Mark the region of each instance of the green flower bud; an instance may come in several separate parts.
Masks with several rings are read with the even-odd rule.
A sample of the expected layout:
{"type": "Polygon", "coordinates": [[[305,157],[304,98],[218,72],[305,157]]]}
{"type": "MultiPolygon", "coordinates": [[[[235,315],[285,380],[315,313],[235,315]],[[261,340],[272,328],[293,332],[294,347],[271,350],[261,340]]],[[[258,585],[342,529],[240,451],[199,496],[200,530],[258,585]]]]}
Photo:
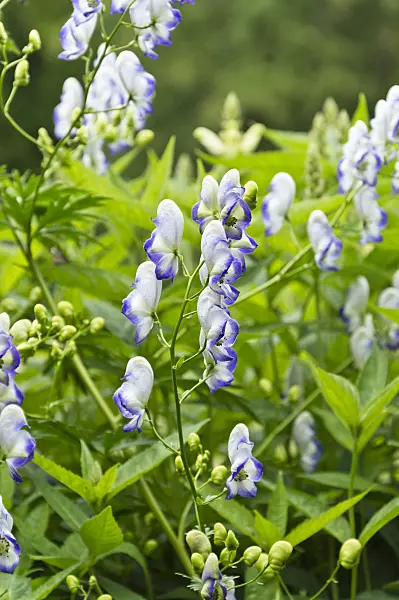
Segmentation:
{"type": "Polygon", "coordinates": [[[211,477],[212,483],[217,484],[215,485],[220,485],[226,481],[228,470],[227,472],[227,468],[223,465],[219,465],[219,466],[214,467],[211,473],[211,477]]]}
{"type": "Polygon", "coordinates": [[[248,566],[250,567],[254,565],[259,559],[262,553],[262,551],[260,547],[256,546],[250,546],[245,550],[243,555],[244,563],[248,566]]]}
{"type": "Polygon", "coordinates": [[[288,447],[288,451],[290,456],[293,460],[297,458],[298,454],[298,448],[296,442],[292,439],[290,439],[289,442],[288,447]]]}
{"type": "Polygon", "coordinates": [[[53,332],[57,332],[61,330],[65,325],[65,320],[59,315],[54,315],[51,320],[51,331],[53,332]]]}
{"type": "Polygon", "coordinates": [[[74,340],[69,340],[71,341],[68,341],[64,349],[64,356],[72,356],[76,353],[77,349],[77,346],[74,340]]]}
{"type": "Polygon", "coordinates": [[[211,544],[208,537],[202,532],[198,530],[192,530],[186,534],[186,541],[192,553],[198,553],[202,555],[205,560],[212,551],[211,544]]]}
{"type": "Polygon", "coordinates": [[[20,87],[24,87],[28,85],[30,80],[29,69],[29,63],[27,59],[22,59],[17,65],[15,70],[14,77],[14,86],[20,87]]]}
{"type": "Polygon", "coordinates": [[[179,455],[177,455],[175,459],[175,463],[176,471],[179,473],[184,473],[185,471],[184,464],[181,456],[179,455]]]}
{"type": "Polygon", "coordinates": [[[149,129],[143,129],[137,133],[135,140],[136,145],[140,147],[144,147],[151,143],[153,140],[155,136],[154,131],[153,131],[149,129]]]}
{"type": "Polygon", "coordinates": [[[51,351],[51,357],[56,360],[60,358],[61,357],[63,353],[61,348],[58,342],[57,341],[53,341],[51,351]]]}
{"type": "Polygon", "coordinates": [[[287,561],[290,556],[291,556],[293,549],[292,545],[286,541],[277,541],[271,548],[269,552],[268,558],[270,567],[274,572],[278,572],[284,568],[287,561]]]}
{"type": "Polygon", "coordinates": [[[76,576],[72,575],[68,575],[66,579],[66,583],[69,590],[73,593],[77,593],[80,589],[81,588],[79,579],[76,576]]]}
{"type": "Polygon", "coordinates": [[[288,397],[289,401],[293,403],[297,403],[301,396],[301,386],[297,384],[292,386],[291,386],[288,391],[288,397]]]}
{"type": "Polygon", "coordinates": [[[35,351],[35,348],[28,342],[23,342],[17,346],[17,349],[19,353],[25,357],[29,357],[34,355],[35,351]]]}
{"type": "Polygon", "coordinates": [[[46,128],[42,127],[38,129],[38,142],[47,152],[51,152],[54,148],[54,146],[53,141],[48,132],[46,128]]]}
{"type": "Polygon", "coordinates": [[[72,318],[74,315],[74,308],[72,304],[70,302],[66,301],[62,301],[58,303],[57,307],[59,314],[63,317],[68,320],[72,318]]]}
{"type": "Polygon", "coordinates": [[[187,442],[190,451],[194,451],[198,450],[201,444],[201,442],[200,437],[195,433],[193,432],[188,435],[187,442]]]}
{"type": "Polygon", "coordinates": [[[33,305],[34,304],[35,304],[41,299],[42,295],[42,291],[40,287],[38,286],[37,286],[33,288],[32,289],[30,293],[29,298],[33,305]]]}
{"type": "Polygon", "coordinates": [[[339,556],[339,561],[342,567],[346,569],[351,569],[355,567],[359,562],[362,546],[358,539],[347,539],[342,545],[340,549],[339,556]]]}
{"type": "Polygon", "coordinates": [[[107,594],[103,594],[96,599],[98,600],[113,600],[113,597],[111,595],[107,594]]]}
{"type": "Polygon", "coordinates": [[[89,579],[89,587],[92,588],[96,586],[97,584],[97,578],[93,575],[91,575],[89,579]]]}
{"type": "Polygon", "coordinates": [[[69,340],[77,333],[77,328],[72,325],[65,325],[61,330],[59,336],[59,340],[62,342],[69,340]]]}
{"type": "Polygon", "coordinates": [[[378,478],[378,480],[381,484],[386,485],[390,485],[392,481],[392,479],[390,471],[386,470],[379,473],[378,478]]]}
{"type": "Polygon", "coordinates": [[[144,555],[149,556],[155,552],[159,546],[159,544],[157,540],[153,539],[149,539],[145,542],[144,549],[144,555]]]}
{"type": "Polygon", "coordinates": [[[33,52],[35,52],[41,49],[41,40],[40,35],[37,30],[32,30],[29,34],[29,36],[28,41],[29,41],[28,45],[23,48],[23,53],[25,54],[29,54],[33,52]]]}
{"type": "Polygon", "coordinates": [[[155,517],[153,513],[151,512],[147,512],[144,517],[144,521],[148,528],[149,525],[150,526],[153,521],[155,517]]]}
{"type": "Polygon", "coordinates": [[[38,319],[36,319],[32,321],[31,326],[28,332],[28,337],[37,337],[38,335],[41,331],[41,326],[37,320],[38,319]]]}
{"type": "Polygon", "coordinates": [[[41,325],[47,325],[49,320],[48,316],[48,312],[46,308],[43,304],[36,304],[34,307],[34,313],[37,320],[41,325]]]}
{"type": "Polygon", "coordinates": [[[91,320],[90,325],[90,333],[93,334],[97,333],[103,329],[105,325],[105,320],[101,317],[96,317],[91,320]]]}
{"type": "Polygon", "coordinates": [[[17,321],[16,321],[10,329],[10,333],[13,337],[13,343],[18,346],[19,344],[28,340],[28,334],[32,324],[30,320],[26,319],[22,319],[17,321]]]}
{"type": "Polygon", "coordinates": [[[255,564],[255,567],[259,573],[260,572],[263,571],[269,563],[268,556],[266,553],[262,552],[259,557],[255,564]]]}
{"type": "Polygon", "coordinates": [[[8,35],[3,23],[3,22],[0,21],[0,44],[3,45],[7,42],[8,38],[8,35]]]}
{"type": "Polygon", "coordinates": [[[204,462],[204,458],[203,454],[198,454],[197,459],[196,457],[195,467],[194,467],[196,471],[200,470],[202,467],[204,462]]]}
{"type": "Polygon", "coordinates": [[[246,183],[244,187],[245,190],[243,195],[243,199],[248,205],[251,211],[255,209],[257,205],[258,193],[258,186],[255,181],[250,180],[246,183]]]}
{"type": "Polygon", "coordinates": [[[284,444],[280,443],[275,447],[274,452],[274,460],[279,463],[284,463],[286,462],[288,458],[288,454],[286,448],[284,444]]]}
{"type": "Polygon", "coordinates": [[[10,313],[16,312],[18,309],[18,305],[16,301],[12,298],[6,298],[2,300],[1,305],[1,312],[5,312],[10,313]]]}
{"type": "Polygon", "coordinates": [[[224,103],[222,114],[223,120],[228,120],[241,121],[241,104],[239,98],[235,92],[230,92],[227,96],[224,103]]]}
{"type": "Polygon", "coordinates": [[[239,542],[236,537],[233,531],[229,530],[227,535],[226,542],[226,548],[229,550],[237,550],[239,546],[239,542]]]}
{"type": "Polygon", "coordinates": [[[214,528],[214,544],[217,546],[223,546],[227,537],[227,531],[223,524],[219,523],[215,523],[214,528]]]}
{"type": "Polygon", "coordinates": [[[259,386],[261,390],[262,390],[266,397],[268,397],[272,394],[273,390],[273,386],[272,382],[269,379],[263,378],[259,380],[259,386]]]}
{"type": "Polygon", "coordinates": [[[85,146],[88,144],[89,136],[89,131],[87,126],[83,125],[82,125],[77,129],[75,138],[79,145],[85,146]]]}
{"type": "Polygon", "coordinates": [[[193,567],[193,569],[196,575],[200,576],[202,573],[204,566],[205,562],[204,558],[201,554],[197,553],[193,553],[191,556],[191,563],[193,567]]]}
{"type": "Polygon", "coordinates": [[[236,551],[234,550],[229,550],[228,548],[224,548],[221,553],[220,556],[220,563],[226,566],[231,563],[234,562],[236,555],[236,551]]]}

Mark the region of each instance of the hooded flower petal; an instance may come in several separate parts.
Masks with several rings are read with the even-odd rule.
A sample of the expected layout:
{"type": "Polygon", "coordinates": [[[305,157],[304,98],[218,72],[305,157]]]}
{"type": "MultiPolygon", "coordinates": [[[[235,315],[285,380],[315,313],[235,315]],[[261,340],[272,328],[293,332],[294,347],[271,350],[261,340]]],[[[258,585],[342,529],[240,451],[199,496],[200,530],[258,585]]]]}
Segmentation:
{"type": "Polygon", "coordinates": [[[233,262],[235,258],[229,246],[223,226],[220,221],[212,221],[206,227],[201,240],[201,250],[208,271],[209,283],[210,287],[219,294],[218,285],[226,274],[233,262]]]}
{"type": "Polygon", "coordinates": [[[300,455],[301,465],[305,473],[311,473],[315,470],[322,453],[321,445],[315,434],[315,420],[311,413],[304,411],[295,419],[292,431],[292,438],[298,448],[300,455]]]}
{"type": "Polygon", "coordinates": [[[363,315],[366,311],[369,299],[370,287],[367,279],[363,276],[359,276],[351,285],[348,290],[346,300],[340,311],[340,316],[347,324],[347,328],[349,333],[353,332],[357,327],[361,325],[363,315]]]}
{"type": "Polygon", "coordinates": [[[364,324],[358,327],[352,334],[350,338],[350,350],[356,366],[359,369],[363,368],[372,351],[375,336],[374,333],[374,327],[372,315],[369,314],[365,316],[364,324]]]}
{"type": "Polygon", "coordinates": [[[270,192],[264,197],[262,205],[262,215],[265,227],[265,235],[268,236],[274,235],[279,232],[282,228],[291,206],[294,200],[296,192],[296,183],[288,173],[282,172],[275,175],[272,180],[270,186],[270,192]]]}
{"type": "MultiPolygon", "coordinates": [[[[389,287],[382,291],[378,299],[377,303],[381,308],[394,309],[399,309],[399,289],[396,287],[389,287]]],[[[386,324],[386,337],[383,343],[385,347],[391,350],[397,350],[399,347],[399,326],[391,321],[390,319],[382,317],[386,324]]],[[[396,272],[393,279],[395,280],[396,272]]]]}
{"type": "Polygon", "coordinates": [[[77,14],[81,14],[84,19],[86,19],[92,15],[100,13],[103,10],[104,6],[101,0],[72,0],[72,4],[77,14]]]}
{"type": "Polygon", "coordinates": [[[18,387],[15,382],[15,372],[10,372],[8,373],[3,370],[0,370],[0,412],[7,404],[16,404],[21,405],[23,401],[24,397],[23,393],[18,387]]]}
{"type": "Polygon", "coordinates": [[[385,228],[387,221],[387,213],[377,204],[377,194],[374,188],[363,186],[357,193],[355,196],[354,201],[355,208],[362,224],[361,244],[370,243],[376,243],[382,241],[381,229],[385,228]]]}
{"type": "Polygon", "coordinates": [[[125,381],[115,392],[113,399],[119,410],[123,416],[131,420],[123,429],[126,433],[135,430],[141,433],[141,427],[144,417],[146,406],[153,387],[154,377],[153,371],[149,362],[144,357],[135,357],[129,360],[124,377],[125,381]]]}
{"type": "Polygon", "coordinates": [[[160,45],[171,46],[171,31],[177,26],[181,19],[181,14],[179,10],[173,8],[168,0],[135,0],[130,9],[130,19],[137,35],[137,41],[140,48],[145,55],[154,59],[159,58],[154,50],[156,46],[160,45]]]}
{"type": "Polygon", "coordinates": [[[155,90],[155,78],[145,71],[137,56],[133,52],[125,50],[121,52],[117,57],[115,66],[123,86],[137,109],[145,114],[152,113],[152,100],[155,90]]]}
{"type": "Polygon", "coordinates": [[[96,27],[98,15],[94,13],[84,20],[82,20],[82,13],[75,10],[71,17],[61,29],[60,36],[61,45],[63,49],[58,58],[65,60],[75,60],[81,57],[87,50],[92,36],[96,27]]]}
{"type": "Polygon", "coordinates": [[[0,527],[0,572],[5,573],[12,574],[18,565],[21,552],[21,550],[15,538],[8,529],[0,527]]]}
{"type": "Polygon", "coordinates": [[[369,134],[367,126],[364,122],[359,120],[350,128],[348,136],[348,141],[343,147],[343,157],[338,166],[338,174],[339,188],[341,193],[347,193],[352,187],[356,181],[361,181],[365,184],[372,187],[376,186],[378,173],[382,165],[382,160],[378,150],[373,144],[372,140],[369,134]]]}
{"type": "Polygon", "coordinates": [[[231,464],[231,474],[226,483],[228,490],[227,500],[235,497],[237,494],[243,497],[252,497],[256,496],[257,491],[255,483],[261,479],[263,474],[263,466],[258,460],[252,457],[252,449],[254,444],[250,442],[248,428],[243,424],[238,424],[233,429],[230,435],[228,445],[228,453],[231,464]]]}
{"type": "Polygon", "coordinates": [[[23,411],[18,405],[12,404],[8,404],[3,410],[0,415],[0,455],[5,458],[11,476],[17,482],[21,482],[22,480],[18,473],[17,469],[23,466],[33,458],[35,446],[35,441],[27,431],[22,428],[28,425],[23,411]]]}
{"type": "Polygon", "coordinates": [[[60,102],[56,107],[53,114],[55,136],[60,139],[66,136],[70,128],[73,121],[73,114],[76,108],[83,108],[83,89],[80,83],[76,78],[71,77],[66,79],[63,86],[60,102]]]}
{"type": "Polygon", "coordinates": [[[213,220],[220,218],[220,207],[218,197],[218,191],[219,187],[217,181],[212,176],[208,175],[203,179],[199,202],[195,204],[192,210],[192,219],[200,225],[201,234],[208,223],[213,220]]]}
{"type": "Polygon", "coordinates": [[[335,236],[326,216],[321,210],[314,210],[309,217],[307,225],[307,230],[309,239],[315,254],[315,261],[317,265],[322,271],[329,270],[338,270],[338,267],[335,263],[339,256],[342,250],[342,242],[335,236]]]}
{"type": "Polygon", "coordinates": [[[149,258],[156,266],[156,275],[158,279],[172,279],[177,275],[179,262],[178,256],[184,228],[184,218],[182,213],[178,206],[171,200],[164,200],[158,205],[157,216],[154,220],[156,228],[152,234],[150,239],[145,242],[144,248],[149,258]]]}
{"type": "Polygon", "coordinates": [[[111,14],[122,13],[126,10],[132,2],[132,0],[112,0],[111,4],[111,8],[110,10],[111,14]]]}

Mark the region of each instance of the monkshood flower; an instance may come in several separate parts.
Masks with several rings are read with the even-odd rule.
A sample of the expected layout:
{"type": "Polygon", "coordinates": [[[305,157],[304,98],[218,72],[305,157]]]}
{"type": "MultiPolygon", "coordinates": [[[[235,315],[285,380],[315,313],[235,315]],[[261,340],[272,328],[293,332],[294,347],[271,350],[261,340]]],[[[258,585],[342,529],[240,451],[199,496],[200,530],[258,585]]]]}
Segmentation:
{"type": "Polygon", "coordinates": [[[348,136],[348,141],[343,147],[343,158],[339,161],[338,170],[339,191],[346,194],[352,187],[356,181],[361,181],[365,184],[372,187],[376,186],[378,173],[382,165],[382,161],[378,151],[374,145],[369,134],[367,126],[364,122],[359,120],[350,128],[348,136]]]}
{"type": "Polygon", "coordinates": [[[122,313],[137,327],[136,332],[135,339],[136,345],[144,341],[152,329],[154,324],[154,320],[162,290],[162,282],[157,279],[155,271],[156,268],[153,262],[147,261],[138,266],[135,282],[131,285],[136,288],[123,300],[122,307],[122,313]]]}
{"type": "Polygon", "coordinates": [[[286,219],[291,206],[294,200],[296,192],[296,185],[294,180],[288,173],[280,172],[275,175],[271,181],[268,194],[264,197],[261,209],[263,221],[265,226],[265,235],[268,236],[274,235],[279,232],[282,228],[286,219]]]}
{"type": "MultiPolygon", "coordinates": [[[[230,284],[230,274],[229,276],[230,267],[226,274],[223,278],[223,282],[219,282],[216,287],[217,291],[216,293],[220,294],[222,298],[221,303],[222,306],[233,305],[239,295],[239,290],[230,284]]],[[[209,278],[208,268],[204,263],[201,268],[199,273],[201,282],[203,286],[207,285],[209,278]]],[[[237,278],[234,279],[234,274],[231,278],[235,281],[237,278]]]]}
{"type": "Polygon", "coordinates": [[[315,471],[318,462],[322,453],[321,445],[316,436],[315,429],[315,420],[311,413],[307,411],[302,411],[294,421],[292,432],[292,437],[299,451],[301,466],[305,473],[309,474],[315,471]]]}
{"type": "Polygon", "coordinates": [[[94,13],[86,17],[79,11],[75,9],[71,17],[62,28],[60,32],[60,39],[63,50],[58,57],[59,59],[68,60],[75,60],[84,55],[88,48],[92,36],[97,25],[98,13],[94,13]]]}
{"type": "Polygon", "coordinates": [[[84,97],[83,89],[79,81],[75,77],[71,77],[66,79],[63,85],[60,102],[53,111],[54,131],[56,138],[60,139],[66,136],[72,124],[74,112],[77,108],[82,109],[84,97]]]}
{"type": "Polygon", "coordinates": [[[13,520],[10,514],[4,506],[1,495],[0,498],[0,572],[5,573],[13,573],[19,562],[19,557],[21,553],[21,550],[15,538],[11,533],[13,526],[13,520]]]}
{"type": "MultiPolygon", "coordinates": [[[[230,386],[234,379],[234,372],[237,365],[237,356],[233,348],[226,346],[218,347],[214,346],[212,350],[206,349],[204,350],[203,355],[205,366],[203,377],[206,378],[206,382],[211,394],[221,388],[230,386]]],[[[202,329],[201,331],[200,338],[200,344],[202,348],[205,343],[205,335],[202,329]]]]}
{"type": "Polygon", "coordinates": [[[378,205],[377,198],[377,194],[374,188],[367,186],[363,186],[356,194],[354,198],[354,206],[362,224],[362,229],[360,242],[361,244],[382,242],[383,238],[381,234],[381,230],[386,227],[387,221],[387,213],[378,205]]]}
{"type": "MultiPolygon", "coordinates": [[[[204,600],[235,600],[234,585],[234,579],[223,575],[222,574],[219,568],[219,560],[216,554],[212,553],[207,558],[204,567],[201,580],[201,586],[200,590],[201,596],[204,600]]],[[[197,590],[197,586],[192,586],[196,588],[197,590]]]]}
{"type": "Polygon", "coordinates": [[[368,314],[364,318],[364,323],[357,328],[351,335],[349,343],[352,356],[355,364],[358,369],[362,369],[371,354],[375,338],[374,324],[372,315],[368,314]]]}
{"type": "Polygon", "coordinates": [[[17,470],[27,464],[33,457],[36,443],[32,436],[22,428],[28,425],[23,411],[17,404],[8,404],[2,411],[0,415],[0,459],[5,460],[9,472],[14,481],[19,482],[23,481],[17,470]]]}
{"type": "Polygon", "coordinates": [[[15,371],[18,367],[20,363],[20,356],[18,351],[14,344],[12,343],[13,337],[10,333],[10,319],[8,314],[4,312],[0,314],[0,363],[1,367],[0,370],[6,373],[15,373],[15,371]]]}
{"type": "Polygon", "coordinates": [[[340,309],[339,314],[342,319],[347,325],[347,330],[350,334],[358,327],[361,325],[363,316],[366,311],[369,299],[370,291],[370,287],[367,278],[363,276],[359,276],[349,287],[344,305],[340,309]]]}
{"type": "Polygon", "coordinates": [[[75,10],[82,15],[83,20],[95,14],[99,14],[103,10],[104,6],[102,0],[72,0],[72,4],[75,10]]]}
{"type": "Polygon", "coordinates": [[[257,489],[255,483],[261,479],[263,474],[263,467],[261,463],[252,456],[252,450],[254,443],[249,441],[249,433],[248,429],[244,424],[240,423],[234,427],[230,435],[228,445],[228,454],[231,465],[231,476],[227,479],[226,484],[228,491],[226,500],[234,498],[237,494],[243,497],[255,497],[257,493],[257,489]]]}
{"type": "Polygon", "coordinates": [[[159,45],[171,46],[171,31],[175,29],[178,24],[181,20],[181,14],[179,10],[173,8],[169,0],[135,0],[130,9],[130,17],[136,36],[137,43],[144,54],[149,57],[155,59],[159,57],[153,49],[159,45]]]}
{"type": "Polygon", "coordinates": [[[21,405],[23,401],[24,397],[23,393],[15,383],[15,377],[16,373],[13,371],[7,372],[0,368],[0,411],[2,411],[5,406],[9,404],[16,404],[21,405]]]}
{"type": "Polygon", "coordinates": [[[128,96],[136,108],[139,114],[146,115],[153,112],[152,101],[155,91],[155,77],[146,72],[139,59],[133,52],[125,50],[119,54],[115,62],[116,69],[122,84],[128,96]]]}
{"type": "MultiPolygon", "coordinates": [[[[377,305],[382,308],[391,309],[399,309],[399,289],[396,287],[389,287],[381,292],[377,301],[377,305]]],[[[383,344],[385,347],[391,350],[397,350],[399,347],[399,326],[388,319],[385,319],[388,326],[387,337],[383,344]]],[[[393,276],[393,281],[396,281],[397,277],[397,272],[393,276]]]]}
{"type": "Polygon", "coordinates": [[[115,393],[113,399],[119,410],[123,416],[130,420],[128,424],[123,427],[123,431],[128,432],[136,430],[140,433],[145,413],[146,406],[153,387],[154,376],[152,368],[150,364],[145,358],[138,356],[129,360],[123,380],[125,380],[115,393]]]}
{"type": "Polygon", "coordinates": [[[328,219],[325,213],[319,210],[315,210],[310,215],[307,224],[307,231],[309,239],[315,254],[315,262],[319,269],[323,271],[332,270],[338,270],[338,267],[335,263],[339,256],[342,250],[342,243],[340,239],[334,235],[332,228],[329,224],[328,219]]]}
{"type": "Polygon", "coordinates": [[[242,268],[241,263],[236,257],[230,248],[223,225],[220,221],[212,221],[207,226],[204,231],[201,242],[201,249],[203,258],[208,272],[209,285],[216,293],[222,293],[220,286],[224,283],[230,284],[237,280],[242,274],[242,268]],[[231,267],[228,280],[226,280],[226,275],[231,267]]]}
{"type": "Polygon", "coordinates": [[[158,206],[156,218],[152,219],[156,227],[151,236],[144,244],[144,249],[150,259],[156,266],[155,272],[158,279],[173,279],[178,274],[180,246],[184,229],[184,218],[180,209],[174,201],[165,198],[158,206]]]}
{"type": "Polygon", "coordinates": [[[225,342],[230,345],[233,344],[238,334],[239,328],[237,321],[231,318],[227,309],[221,307],[221,296],[213,291],[209,286],[199,295],[197,307],[198,318],[206,339],[208,348],[211,348],[225,338],[225,342]]]}

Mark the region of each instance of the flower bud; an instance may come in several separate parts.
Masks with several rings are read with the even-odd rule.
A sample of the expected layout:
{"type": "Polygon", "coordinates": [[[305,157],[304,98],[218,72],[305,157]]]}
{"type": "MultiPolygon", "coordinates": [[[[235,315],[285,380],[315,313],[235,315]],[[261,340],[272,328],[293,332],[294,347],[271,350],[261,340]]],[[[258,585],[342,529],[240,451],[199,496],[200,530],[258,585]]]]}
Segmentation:
{"type": "Polygon", "coordinates": [[[204,458],[203,454],[198,454],[194,467],[196,471],[200,470],[202,467],[204,462],[204,458]]]}
{"type": "Polygon", "coordinates": [[[258,186],[255,181],[250,180],[246,183],[244,187],[245,190],[243,195],[243,199],[249,206],[250,210],[254,210],[257,206],[258,192],[258,186]]]}
{"type": "Polygon", "coordinates": [[[153,513],[151,512],[147,512],[144,517],[144,521],[147,526],[150,526],[153,521],[155,517],[153,513]]]}
{"type": "Polygon", "coordinates": [[[89,579],[89,587],[92,588],[96,586],[97,584],[97,578],[93,575],[91,575],[89,579]]]}
{"type": "Polygon", "coordinates": [[[229,529],[225,543],[228,550],[237,550],[239,546],[239,542],[236,537],[233,531],[229,529]]]}
{"type": "Polygon", "coordinates": [[[64,355],[65,357],[72,356],[76,353],[77,349],[77,346],[74,340],[69,340],[71,341],[68,341],[64,349],[64,355]]]}
{"type": "Polygon", "coordinates": [[[290,456],[293,460],[297,458],[298,454],[298,448],[296,442],[292,439],[290,439],[289,442],[288,447],[288,451],[290,456]]]}
{"type": "Polygon", "coordinates": [[[250,546],[245,550],[243,555],[244,563],[248,566],[250,567],[254,565],[259,559],[262,553],[262,551],[260,547],[256,546],[250,546]]]}
{"type": "Polygon", "coordinates": [[[149,129],[143,129],[137,133],[135,140],[136,145],[140,147],[144,147],[152,142],[155,136],[154,131],[153,131],[149,129]]]}
{"type": "Polygon", "coordinates": [[[378,476],[378,480],[381,484],[386,485],[388,485],[392,483],[392,479],[390,471],[386,470],[382,471],[381,471],[378,476]]]}
{"type": "Polygon", "coordinates": [[[259,380],[259,386],[261,390],[262,390],[266,397],[268,397],[272,394],[273,390],[273,386],[272,382],[269,379],[263,378],[259,380]]]}
{"type": "Polygon", "coordinates": [[[15,322],[10,329],[10,333],[13,337],[13,344],[17,345],[23,342],[27,341],[29,331],[32,325],[30,320],[26,319],[22,319],[15,322]]]}
{"type": "Polygon", "coordinates": [[[27,86],[30,80],[29,69],[29,63],[27,59],[22,59],[17,65],[15,70],[14,77],[14,86],[23,87],[27,86]]]}
{"type": "Polygon", "coordinates": [[[59,336],[59,341],[64,342],[70,339],[77,333],[77,328],[72,325],[65,325],[61,330],[59,336]]]}
{"type": "Polygon", "coordinates": [[[191,556],[191,563],[193,567],[194,573],[200,576],[202,573],[204,566],[205,562],[204,558],[201,554],[197,553],[193,553],[191,556]]]}
{"type": "Polygon", "coordinates": [[[1,312],[5,312],[10,313],[16,312],[18,309],[18,305],[16,301],[12,298],[6,298],[2,300],[1,305],[1,312]]]}
{"type": "Polygon", "coordinates": [[[284,568],[287,561],[290,556],[291,556],[293,549],[292,545],[286,541],[277,541],[271,548],[269,552],[268,558],[270,567],[274,572],[278,572],[284,568]]]}
{"type": "Polygon", "coordinates": [[[41,49],[41,40],[39,32],[35,29],[30,31],[28,41],[29,39],[29,44],[31,48],[31,51],[35,52],[41,49]]]}
{"type": "Polygon", "coordinates": [[[226,481],[227,475],[228,472],[226,467],[224,465],[215,466],[211,473],[211,477],[212,483],[217,484],[215,485],[220,485],[226,481]]]}
{"type": "Polygon", "coordinates": [[[37,320],[38,319],[36,319],[32,321],[31,326],[28,332],[28,337],[37,337],[38,335],[41,331],[41,326],[37,320]]]}
{"type": "Polygon", "coordinates": [[[260,572],[263,571],[269,563],[268,556],[266,553],[262,552],[259,557],[255,564],[255,567],[259,573],[260,572]]]}
{"type": "Polygon", "coordinates": [[[48,132],[46,128],[42,127],[38,129],[38,136],[37,140],[39,144],[42,148],[48,152],[51,152],[54,148],[54,146],[53,141],[48,132]]]}
{"type": "Polygon", "coordinates": [[[187,442],[190,451],[194,451],[198,450],[201,444],[201,442],[200,437],[195,433],[193,432],[188,435],[187,442]]]}
{"type": "Polygon", "coordinates": [[[198,530],[192,530],[186,534],[186,541],[192,553],[198,553],[202,555],[205,560],[212,551],[211,544],[208,537],[202,532],[198,530]]]}
{"type": "Polygon", "coordinates": [[[159,544],[157,540],[153,539],[149,539],[145,542],[144,549],[144,555],[149,556],[155,552],[159,546],[159,544]]]}
{"type": "Polygon", "coordinates": [[[34,355],[35,351],[35,349],[33,345],[28,342],[30,341],[26,342],[23,342],[17,346],[17,349],[19,353],[25,357],[29,357],[34,355]]]}
{"type": "Polygon", "coordinates": [[[8,35],[3,23],[3,22],[0,21],[0,44],[3,45],[7,42],[8,38],[8,35]]]}
{"type": "Polygon", "coordinates": [[[227,537],[227,531],[223,524],[219,523],[215,523],[214,528],[214,544],[217,546],[223,546],[227,537]]]}
{"type": "Polygon", "coordinates": [[[241,104],[239,98],[235,92],[230,92],[227,96],[224,103],[222,114],[224,120],[230,120],[239,121],[241,118],[241,104]]]}
{"type": "Polygon", "coordinates": [[[72,593],[76,593],[80,591],[80,582],[78,578],[76,576],[72,575],[68,575],[66,579],[66,583],[68,588],[72,593]]]}
{"type": "Polygon", "coordinates": [[[47,325],[49,320],[48,315],[48,313],[46,307],[42,304],[36,304],[34,307],[34,313],[37,320],[41,325],[47,325]]]}
{"type": "Polygon", "coordinates": [[[288,458],[288,454],[286,448],[284,444],[280,443],[281,444],[278,444],[274,450],[274,460],[279,463],[284,463],[286,462],[288,458]]]}
{"type": "Polygon", "coordinates": [[[61,330],[65,325],[65,320],[59,315],[54,315],[51,320],[51,331],[53,332],[57,332],[61,330]]]}
{"type": "Polygon", "coordinates": [[[236,555],[236,551],[234,550],[229,550],[228,548],[224,548],[221,553],[220,556],[220,563],[226,566],[234,562],[236,555]]]}
{"type": "Polygon", "coordinates": [[[35,286],[31,291],[29,295],[29,298],[32,303],[32,304],[36,304],[40,299],[42,296],[42,291],[40,287],[39,286],[35,286]]]}
{"type": "Polygon", "coordinates": [[[87,146],[89,139],[89,131],[87,125],[83,125],[78,128],[76,132],[75,139],[77,143],[83,146],[87,146]]]}
{"type": "Polygon", "coordinates": [[[105,325],[105,320],[101,317],[96,317],[91,320],[90,325],[90,333],[94,334],[97,333],[103,329],[105,325]]]}
{"type": "Polygon", "coordinates": [[[113,600],[113,597],[111,595],[107,594],[103,594],[96,599],[98,600],[113,600]]]}
{"type": "Polygon", "coordinates": [[[340,549],[339,556],[339,561],[342,567],[346,569],[351,569],[355,567],[359,562],[362,546],[359,540],[355,539],[347,539],[342,545],[340,549]]]}
{"type": "Polygon", "coordinates": [[[61,357],[63,353],[61,348],[58,342],[57,341],[53,341],[51,351],[51,357],[56,360],[57,360],[61,357]]]}
{"type": "Polygon", "coordinates": [[[184,473],[185,471],[184,464],[181,456],[179,455],[177,455],[175,459],[175,463],[176,471],[179,473],[184,473]]]}
{"type": "Polygon", "coordinates": [[[72,318],[74,315],[74,308],[72,304],[70,302],[66,301],[62,301],[58,303],[57,307],[59,314],[63,317],[68,320],[72,318]]]}

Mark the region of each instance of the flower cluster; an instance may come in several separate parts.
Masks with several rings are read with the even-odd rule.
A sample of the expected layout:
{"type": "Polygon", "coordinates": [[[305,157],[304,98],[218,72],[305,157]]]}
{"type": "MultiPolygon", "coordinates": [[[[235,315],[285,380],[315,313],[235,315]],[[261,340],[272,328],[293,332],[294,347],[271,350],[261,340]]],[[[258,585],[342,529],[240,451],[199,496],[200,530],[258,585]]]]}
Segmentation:
{"type": "Polygon", "coordinates": [[[295,420],[292,429],[292,438],[299,452],[301,465],[304,472],[309,474],[315,471],[317,464],[321,457],[322,451],[321,445],[315,434],[315,420],[311,413],[307,411],[302,411],[295,420]]]}
{"type": "Polygon", "coordinates": [[[19,562],[19,557],[21,553],[21,549],[12,533],[11,533],[13,526],[13,520],[11,516],[4,506],[1,495],[0,498],[0,573],[13,573],[19,562]]]}
{"type": "Polygon", "coordinates": [[[97,57],[98,69],[90,86],[86,98],[84,90],[76,78],[68,78],[64,84],[60,102],[54,111],[55,136],[62,139],[69,133],[76,119],[83,111],[82,124],[79,130],[71,132],[79,139],[83,141],[83,163],[102,175],[109,165],[104,149],[107,140],[109,152],[114,153],[127,149],[132,146],[135,132],[143,129],[148,114],[152,112],[152,101],[155,90],[155,78],[145,71],[138,58],[133,52],[126,50],[117,55],[103,44],[99,47],[97,57]]]}

